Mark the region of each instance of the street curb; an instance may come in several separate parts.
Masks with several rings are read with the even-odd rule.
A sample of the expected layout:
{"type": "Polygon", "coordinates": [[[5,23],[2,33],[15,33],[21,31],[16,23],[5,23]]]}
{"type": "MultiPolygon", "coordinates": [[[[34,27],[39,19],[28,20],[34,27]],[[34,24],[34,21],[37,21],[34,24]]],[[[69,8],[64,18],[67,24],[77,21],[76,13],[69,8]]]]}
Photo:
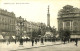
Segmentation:
{"type": "Polygon", "coordinates": [[[47,45],[35,47],[25,48],[21,49],[11,50],[9,51],[14,51],[21,50],[28,49],[37,48],[49,46],[59,45],[63,44],[61,43],[59,44],[47,45]]]}

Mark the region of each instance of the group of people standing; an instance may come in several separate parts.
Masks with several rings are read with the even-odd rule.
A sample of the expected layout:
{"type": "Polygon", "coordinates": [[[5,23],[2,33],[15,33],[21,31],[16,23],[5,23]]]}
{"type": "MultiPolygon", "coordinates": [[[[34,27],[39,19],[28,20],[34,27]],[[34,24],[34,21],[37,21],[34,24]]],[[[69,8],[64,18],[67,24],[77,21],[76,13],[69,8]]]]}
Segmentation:
{"type": "MultiPolygon", "coordinates": [[[[44,45],[44,41],[47,42],[45,41],[50,41],[55,42],[57,40],[55,38],[51,39],[38,38],[32,38],[30,41],[32,42],[32,46],[34,46],[34,42],[36,44],[40,41],[42,45],[44,45]]],[[[20,45],[23,45],[24,40],[21,38],[20,40],[19,38],[20,45]]],[[[74,41],[75,41],[75,45],[78,46],[78,38],[75,38],[74,41]]],[[[10,40],[9,39],[7,45],[10,44],[10,40]]],[[[27,37],[25,41],[26,41],[27,43],[28,39],[27,37]]],[[[14,42],[15,42],[16,45],[17,40],[16,42],[16,38],[14,42]]],[[[65,43],[64,42],[64,44],[65,44],[65,43]]]]}
{"type": "MultiPolygon", "coordinates": [[[[39,43],[39,39],[35,38],[32,38],[31,42],[32,40],[32,46],[34,46],[34,41],[36,45],[38,41],[39,43]]],[[[41,38],[41,44],[45,44],[43,42],[43,38],[41,38]]]]}
{"type": "Polygon", "coordinates": [[[63,40],[64,44],[65,44],[67,40],[69,44],[69,41],[72,42],[72,41],[75,42],[75,45],[78,46],[78,38],[73,38],[75,39],[69,39],[71,40],[67,39],[69,40],[64,39],[63,40]]]}
{"type": "MultiPolygon", "coordinates": [[[[56,38],[42,38],[44,37],[39,38],[35,37],[36,38],[33,37],[29,40],[32,42],[32,46],[34,46],[34,44],[36,44],[40,41],[42,46],[43,44],[44,46],[44,41],[47,42],[47,41],[52,42],[50,41],[55,42],[56,40],[56,38]]],[[[20,40],[20,45],[23,45],[23,41],[24,42],[22,38],[20,40]]],[[[27,43],[27,38],[26,41],[27,43]]]]}
{"type": "MultiPolygon", "coordinates": [[[[38,41],[39,42],[40,39],[36,38],[32,38],[31,40],[32,44],[33,47],[35,42],[36,45],[38,41]]],[[[19,42],[20,42],[20,45],[23,45],[23,41],[24,42],[22,38],[21,38],[19,42]]],[[[45,44],[43,42],[43,38],[41,38],[41,44],[45,44]]],[[[27,40],[26,41],[27,43],[27,40]]]]}

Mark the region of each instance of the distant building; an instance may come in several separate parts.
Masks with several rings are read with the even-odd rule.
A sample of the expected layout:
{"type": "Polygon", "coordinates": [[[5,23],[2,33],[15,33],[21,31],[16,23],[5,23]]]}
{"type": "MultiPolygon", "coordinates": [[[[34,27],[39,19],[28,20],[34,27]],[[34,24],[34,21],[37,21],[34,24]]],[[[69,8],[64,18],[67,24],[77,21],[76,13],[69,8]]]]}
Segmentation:
{"type": "Polygon", "coordinates": [[[45,34],[44,31],[45,33],[45,29],[46,25],[43,23],[37,22],[37,23],[29,21],[28,20],[26,24],[27,26],[27,30],[26,28],[27,31],[26,32],[30,37],[31,35],[34,30],[38,33],[38,31],[41,31],[41,35],[45,34]]]}
{"type": "Polygon", "coordinates": [[[37,22],[36,24],[35,22],[27,21],[27,20],[24,20],[24,18],[21,17],[17,17],[16,30],[17,30],[17,36],[20,36],[21,33],[21,25],[20,25],[21,20],[23,20],[23,22],[22,22],[24,25],[22,26],[22,33],[23,35],[31,37],[32,36],[32,33],[35,30],[37,33],[39,29],[41,29],[42,34],[46,34],[43,31],[45,31],[45,29],[44,28],[47,26],[44,23],[37,22]],[[43,29],[44,29],[44,30],[43,29]],[[43,31],[42,30],[43,30],[43,31]]]}
{"type": "Polygon", "coordinates": [[[58,31],[60,31],[60,29],[66,30],[64,29],[66,29],[71,31],[71,38],[80,38],[80,9],[78,8],[76,8],[70,5],[67,5],[62,8],[64,9],[61,9],[58,13],[58,19],[57,17],[58,21],[58,31]]]}
{"type": "Polygon", "coordinates": [[[16,20],[15,14],[13,12],[9,12],[6,10],[0,9],[0,34],[4,35],[7,36],[5,35],[11,36],[16,34],[16,31],[14,30],[16,30],[15,26],[16,20]]]}

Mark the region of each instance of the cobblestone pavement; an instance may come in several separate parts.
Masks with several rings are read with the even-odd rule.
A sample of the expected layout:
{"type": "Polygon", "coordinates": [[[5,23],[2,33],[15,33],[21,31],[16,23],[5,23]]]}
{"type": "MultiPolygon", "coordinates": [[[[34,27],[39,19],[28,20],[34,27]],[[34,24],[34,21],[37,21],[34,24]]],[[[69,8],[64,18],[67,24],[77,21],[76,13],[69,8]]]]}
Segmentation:
{"type": "Polygon", "coordinates": [[[80,40],[78,43],[78,46],[75,46],[75,42],[68,43],[66,44],[56,45],[43,47],[35,48],[29,49],[17,50],[18,51],[80,51],[80,40]]]}
{"type": "Polygon", "coordinates": [[[16,50],[28,48],[27,49],[38,47],[45,46],[48,45],[46,46],[50,45],[59,44],[62,42],[58,41],[59,42],[44,42],[44,46],[42,43],[41,45],[41,42],[38,42],[36,45],[35,42],[33,47],[31,42],[26,42],[28,43],[24,42],[22,47],[22,45],[21,44],[20,46],[18,41],[15,45],[15,42],[11,42],[11,43],[7,45],[7,43],[6,42],[2,43],[4,42],[1,43],[0,41],[0,51],[7,51],[16,50]]]}

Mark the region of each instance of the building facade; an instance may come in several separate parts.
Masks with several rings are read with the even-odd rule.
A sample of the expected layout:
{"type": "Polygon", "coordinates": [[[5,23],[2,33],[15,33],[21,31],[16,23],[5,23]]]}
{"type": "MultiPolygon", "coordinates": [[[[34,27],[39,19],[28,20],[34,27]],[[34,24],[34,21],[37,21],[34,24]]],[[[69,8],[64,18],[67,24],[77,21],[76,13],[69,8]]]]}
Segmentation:
{"type": "Polygon", "coordinates": [[[43,31],[47,30],[45,29],[46,25],[43,23],[37,22],[37,23],[30,21],[25,20],[27,19],[23,20],[25,19],[21,17],[17,17],[17,24],[16,25],[17,35],[20,36],[21,32],[21,28],[22,30],[22,34],[24,34],[21,36],[31,37],[32,35],[33,30],[34,31],[37,32],[36,35],[38,32],[38,30],[41,29],[42,34],[45,34],[43,31]],[[20,25],[21,19],[23,24],[23,25],[20,25]],[[22,26],[22,28],[20,27],[22,26]]]}
{"type": "Polygon", "coordinates": [[[7,36],[5,35],[11,36],[16,34],[16,30],[15,32],[16,28],[15,26],[16,20],[16,18],[14,13],[13,12],[9,12],[6,10],[0,9],[0,34],[4,36],[4,35],[7,36]]]}
{"type": "Polygon", "coordinates": [[[66,29],[71,31],[71,38],[80,38],[80,9],[78,8],[76,8],[70,5],[67,5],[62,8],[64,9],[61,9],[58,13],[58,19],[57,17],[58,21],[58,31],[60,31],[60,29],[66,30],[64,29],[66,29]]]}

